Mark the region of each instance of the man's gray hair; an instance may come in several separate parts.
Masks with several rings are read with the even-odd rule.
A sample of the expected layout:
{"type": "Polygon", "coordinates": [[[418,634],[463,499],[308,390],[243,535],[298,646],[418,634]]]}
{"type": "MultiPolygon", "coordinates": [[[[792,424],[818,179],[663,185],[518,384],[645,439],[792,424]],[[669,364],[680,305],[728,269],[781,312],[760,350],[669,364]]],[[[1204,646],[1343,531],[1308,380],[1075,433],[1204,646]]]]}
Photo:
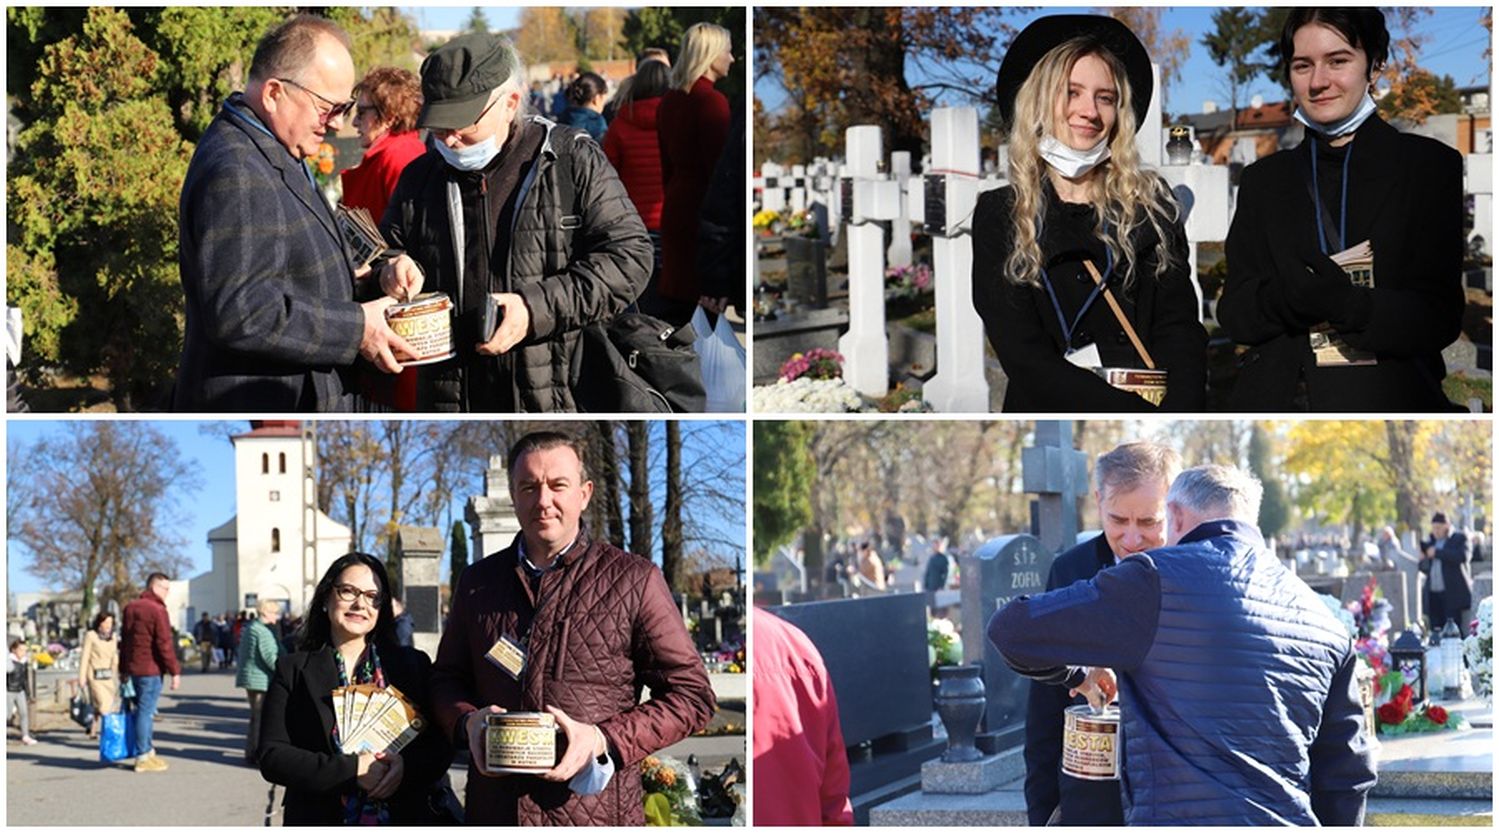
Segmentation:
{"type": "Polygon", "coordinates": [[[1171,485],[1167,497],[1167,504],[1175,504],[1201,515],[1257,523],[1263,491],[1261,482],[1251,474],[1232,466],[1204,465],[1182,471],[1171,485]]]}
{"type": "Polygon", "coordinates": [[[505,38],[503,42],[504,48],[509,50],[512,69],[508,78],[498,87],[493,90],[486,105],[493,105],[503,94],[513,91],[519,93],[519,104],[511,122],[512,126],[519,126],[532,116],[529,84],[527,80],[527,69],[518,50],[509,39],[505,38]]]}
{"type": "Polygon", "coordinates": [[[1100,496],[1106,496],[1109,488],[1129,491],[1149,481],[1157,481],[1168,486],[1181,470],[1182,461],[1179,453],[1171,447],[1149,441],[1138,441],[1121,445],[1099,457],[1095,465],[1095,488],[1100,496]]]}

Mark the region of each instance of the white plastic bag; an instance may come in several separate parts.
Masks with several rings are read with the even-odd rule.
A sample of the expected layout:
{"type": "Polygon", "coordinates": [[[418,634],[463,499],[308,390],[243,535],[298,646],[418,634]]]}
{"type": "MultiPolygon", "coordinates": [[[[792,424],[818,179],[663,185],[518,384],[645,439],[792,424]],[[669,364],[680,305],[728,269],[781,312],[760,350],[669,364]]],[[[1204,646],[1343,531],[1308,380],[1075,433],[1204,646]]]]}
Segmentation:
{"type": "Polygon", "coordinates": [[[693,316],[692,325],[696,336],[694,347],[699,356],[706,398],[706,412],[743,412],[745,408],[746,384],[746,353],[725,316],[719,315],[717,325],[710,328],[704,309],[698,306],[693,316]]]}

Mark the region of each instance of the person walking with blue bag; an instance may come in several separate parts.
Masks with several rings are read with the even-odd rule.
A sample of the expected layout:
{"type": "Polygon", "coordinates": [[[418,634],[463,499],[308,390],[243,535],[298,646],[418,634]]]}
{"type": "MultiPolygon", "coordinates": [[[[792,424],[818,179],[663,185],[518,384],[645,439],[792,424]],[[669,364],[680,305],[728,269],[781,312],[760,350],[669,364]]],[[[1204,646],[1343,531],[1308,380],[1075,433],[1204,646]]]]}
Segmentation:
{"type": "Polygon", "coordinates": [[[165,771],[169,765],[156,754],[152,742],[152,735],[157,704],[163,688],[163,674],[171,674],[170,689],[175,691],[180,687],[181,671],[173,643],[173,635],[165,600],[170,588],[170,580],[164,573],[152,572],[147,580],[147,588],[140,597],[127,605],[122,613],[120,671],[135,690],[135,736],[136,759],[134,766],[136,772],[165,771]]]}
{"type": "Polygon", "coordinates": [[[115,616],[106,610],[95,617],[92,628],[84,634],[79,671],[79,684],[87,693],[93,708],[93,718],[88,729],[88,737],[93,738],[98,734],[102,716],[115,710],[119,700],[119,644],[115,638],[115,616]]]}

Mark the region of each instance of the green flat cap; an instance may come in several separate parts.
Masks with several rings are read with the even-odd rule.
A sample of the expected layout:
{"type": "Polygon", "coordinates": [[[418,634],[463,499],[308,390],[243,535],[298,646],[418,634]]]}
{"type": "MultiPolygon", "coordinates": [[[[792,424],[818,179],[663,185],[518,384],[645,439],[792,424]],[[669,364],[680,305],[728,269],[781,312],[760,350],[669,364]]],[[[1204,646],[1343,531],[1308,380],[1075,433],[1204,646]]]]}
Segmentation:
{"type": "Polygon", "coordinates": [[[440,47],[423,61],[420,72],[423,97],[423,105],[417,127],[442,130],[460,130],[475,123],[483,111],[491,92],[506,82],[515,71],[517,62],[513,47],[501,35],[475,33],[459,36],[440,47]]]}

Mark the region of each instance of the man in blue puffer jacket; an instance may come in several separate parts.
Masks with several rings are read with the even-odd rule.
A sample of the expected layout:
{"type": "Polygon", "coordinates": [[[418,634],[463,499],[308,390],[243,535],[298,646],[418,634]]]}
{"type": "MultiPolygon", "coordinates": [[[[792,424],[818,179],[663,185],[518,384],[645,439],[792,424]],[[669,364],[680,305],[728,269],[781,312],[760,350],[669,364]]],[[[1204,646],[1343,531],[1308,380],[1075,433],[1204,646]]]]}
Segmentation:
{"type": "Polygon", "coordinates": [[[1036,596],[1021,596],[997,612],[988,625],[988,636],[1015,671],[1047,682],[1077,686],[1108,678],[1107,668],[1117,670],[1123,742],[1121,767],[1127,824],[1290,825],[1360,825],[1367,797],[1377,778],[1354,677],[1356,659],[1348,634],[1306,584],[1287,571],[1268,550],[1255,526],[1262,490],[1255,478],[1230,467],[1204,466],[1182,472],[1167,495],[1170,546],[1126,559],[1088,580],[1036,596]]]}

